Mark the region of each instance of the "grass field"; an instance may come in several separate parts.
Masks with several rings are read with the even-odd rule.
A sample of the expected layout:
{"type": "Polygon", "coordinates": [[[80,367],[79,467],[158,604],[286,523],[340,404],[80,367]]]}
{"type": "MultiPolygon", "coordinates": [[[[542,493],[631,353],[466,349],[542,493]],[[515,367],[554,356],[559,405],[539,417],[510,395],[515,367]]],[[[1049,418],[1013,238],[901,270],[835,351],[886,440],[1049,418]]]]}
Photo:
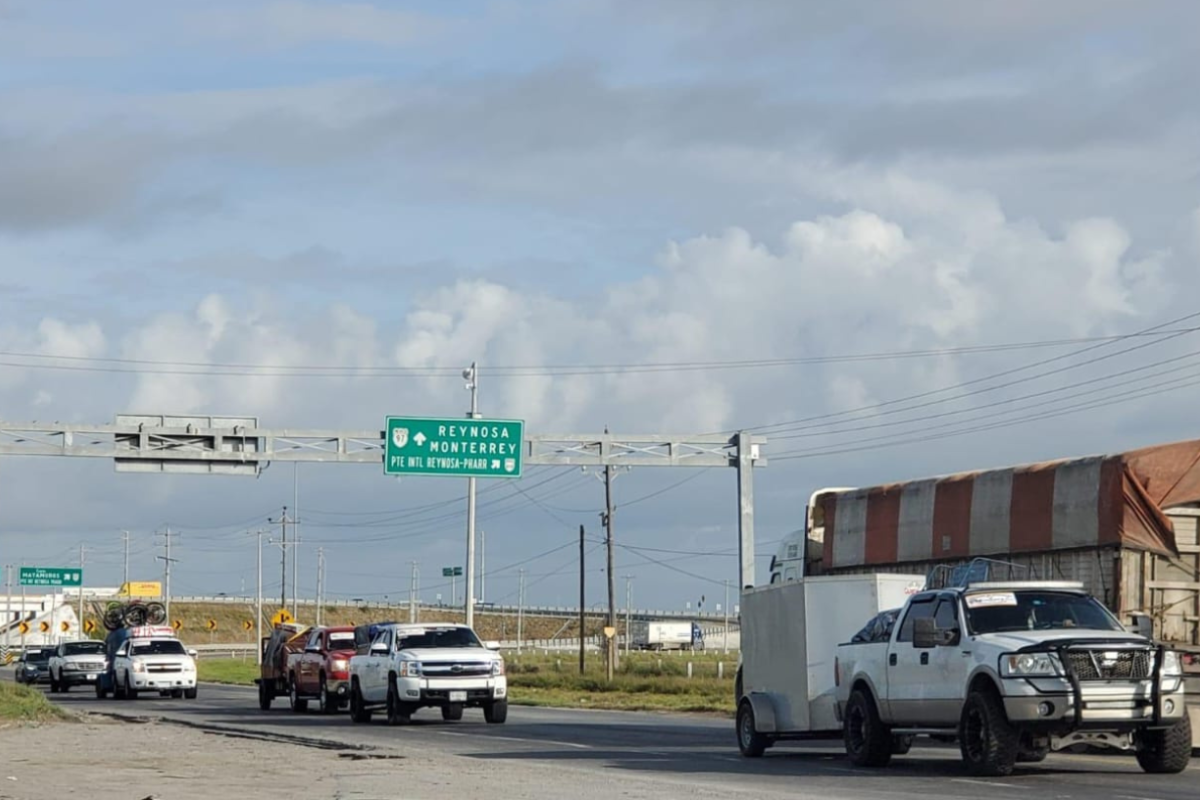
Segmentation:
{"type": "Polygon", "coordinates": [[[43,722],[69,719],[70,715],[50,703],[42,692],[34,688],[5,681],[0,681],[0,722],[43,722]]]}
{"type": "MultiPolygon", "coordinates": [[[[732,716],[734,712],[733,693],[737,654],[724,655],[711,653],[686,655],[635,653],[621,659],[621,667],[611,684],[606,679],[603,659],[596,653],[588,653],[583,674],[579,672],[577,653],[519,655],[509,652],[505,656],[510,690],[510,702],[519,705],[603,709],[677,711],[719,713],[732,716]],[[687,675],[689,662],[692,666],[692,678],[687,675]]],[[[254,660],[230,659],[210,659],[199,661],[199,677],[203,681],[249,685],[258,674],[254,660]]]]}

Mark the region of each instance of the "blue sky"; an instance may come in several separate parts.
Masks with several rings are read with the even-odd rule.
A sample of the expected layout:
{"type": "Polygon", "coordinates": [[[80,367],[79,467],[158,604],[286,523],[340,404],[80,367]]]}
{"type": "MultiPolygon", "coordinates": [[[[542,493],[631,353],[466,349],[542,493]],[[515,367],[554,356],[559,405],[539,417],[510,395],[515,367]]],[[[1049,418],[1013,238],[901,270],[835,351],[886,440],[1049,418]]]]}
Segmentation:
{"type": "MultiPolygon", "coordinates": [[[[0,419],[106,422],[119,412],[257,414],[266,426],[373,428],[388,414],[455,415],[467,409],[461,382],[454,378],[272,378],[169,375],[180,362],[374,368],[483,366],[484,413],[525,419],[531,432],[732,430],[866,407],[1028,364],[1070,349],[1063,345],[980,354],[641,373],[596,371],[595,365],[761,361],[1095,337],[1141,330],[1191,311],[1200,258],[1200,103],[1194,97],[1197,56],[1190,40],[1200,9],[1191,2],[850,3],[618,1],[395,3],[245,2],[204,4],[0,2],[0,419]],[[52,370],[64,354],[95,367],[134,358],[158,363],[143,373],[52,370]],[[499,367],[577,365],[579,374],[506,377],[499,367]]],[[[290,467],[276,465],[256,481],[117,476],[109,464],[10,458],[0,464],[0,561],[68,558],[81,541],[94,548],[97,580],[112,582],[119,564],[119,531],[135,532],[138,575],[156,573],[151,532],[182,529],[180,591],[237,591],[252,559],[244,533],[292,498],[290,467]]],[[[1111,405],[1072,411],[1052,420],[897,445],[930,422],[850,414],[855,425],[776,429],[767,453],[801,456],[761,471],[758,509],[762,550],[801,522],[810,491],[824,485],[855,485],[1190,438],[1187,386],[1111,405]],[[863,451],[859,440],[881,434],[887,446],[863,451]]],[[[427,576],[461,557],[460,482],[395,482],[370,469],[301,470],[302,508],[313,509],[301,571],[311,574],[318,545],[330,561],[330,593],[356,596],[408,590],[408,564],[417,559],[427,576]],[[451,504],[398,525],[394,515],[431,501],[451,504]]],[[[734,476],[716,470],[670,489],[687,475],[642,469],[621,476],[618,539],[654,550],[621,552],[639,603],[676,606],[734,576],[734,476]]],[[[544,472],[480,513],[489,530],[489,565],[521,565],[544,573],[530,600],[567,602],[572,592],[570,553],[528,560],[569,539],[580,522],[596,527],[600,487],[593,477],[544,472]]],[[[989,419],[988,403],[1096,377],[1117,383],[1123,369],[1193,352],[1190,334],[1096,364],[935,406],[936,423],[989,419]]],[[[516,566],[489,579],[496,592],[515,591],[516,566]]]]}

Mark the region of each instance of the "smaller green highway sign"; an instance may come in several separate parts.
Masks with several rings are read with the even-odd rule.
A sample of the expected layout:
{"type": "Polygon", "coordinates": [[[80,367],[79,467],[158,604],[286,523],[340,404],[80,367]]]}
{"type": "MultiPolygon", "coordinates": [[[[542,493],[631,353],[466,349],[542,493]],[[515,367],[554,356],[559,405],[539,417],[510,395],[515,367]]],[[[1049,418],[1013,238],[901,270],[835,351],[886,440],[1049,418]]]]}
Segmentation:
{"type": "Polygon", "coordinates": [[[463,572],[461,567],[443,567],[443,577],[449,577],[462,576],[463,572]]]}
{"type": "Polygon", "coordinates": [[[517,478],[521,476],[524,422],[520,420],[402,417],[386,417],[385,475],[432,475],[436,476],[517,478]]]}
{"type": "Polygon", "coordinates": [[[20,567],[19,584],[23,586],[51,586],[80,587],[82,582],[82,570],[77,568],[20,567]]]}

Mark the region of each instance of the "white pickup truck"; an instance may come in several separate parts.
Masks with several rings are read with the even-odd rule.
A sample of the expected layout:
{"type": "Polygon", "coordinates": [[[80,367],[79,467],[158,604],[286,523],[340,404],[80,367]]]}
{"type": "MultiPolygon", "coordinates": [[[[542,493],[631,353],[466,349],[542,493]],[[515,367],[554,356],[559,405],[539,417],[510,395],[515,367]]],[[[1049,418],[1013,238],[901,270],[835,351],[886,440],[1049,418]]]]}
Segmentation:
{"type": "Polygon", "coordinates": [[[51,654],[48,665],[51,692],[68,692],[72,686],[95,684],[98,677],[106,669],[104,641],[83,640],[72,642],[61,642],[51,654]]]}
{"type": "Polygon", "coordinates": [[[439,707],[444,720],[460,720],[466,707],[481,707],[488,723],[504,723],[507,716],[507,688],[504,659],[496,651],[498,643],[483,644],[470,627],[462,625],[436,624],[393,624],[381,626],[369,645],[350,659],[350,716],[355,723],[369,722],[374,708],[384,707],[389,725],[407,722],[420,707],[439,707]]]}
{"type": "Polygon", "coordinates": [[[1191,755],[1191,737],[1179,654],[1127,631],[1116,617],[1077,583],[1052,581],[964,581],[962,585],[923,591],[910,597],[893,626],[871,641],[838,645],[836,670],[838,711],[848,757],[860,766],[885,766],[896,751],[896,737],[923,735],[958,741],[964,763],[975,774],[998,776],[1010,774],[1016,761],[1039,762],[1050,752],[1082,743],[1135,752],[1140,767],[1148,773],[1178,773],[1186,768],[1191,755]]]}

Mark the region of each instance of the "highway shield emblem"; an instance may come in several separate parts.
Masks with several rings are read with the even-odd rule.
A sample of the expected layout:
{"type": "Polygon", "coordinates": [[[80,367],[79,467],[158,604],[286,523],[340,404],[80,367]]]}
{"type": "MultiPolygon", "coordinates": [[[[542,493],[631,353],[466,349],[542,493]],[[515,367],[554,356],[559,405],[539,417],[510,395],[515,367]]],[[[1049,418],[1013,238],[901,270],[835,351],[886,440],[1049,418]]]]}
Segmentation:
{"type": "Polygon", "coordinates": [[[409,432],[408,428],[398,428],[393,429],[392,435],[393,443],[397,448],[404,448],[408,442],[409,438],[409,432]]]}
{"type": "Polygon", "coordinates": [[[506,458],[504,462],[504,467],[505,471],[510,473],[514,471],[516,467],[516,463],[515,459],[511,458],[506,458]]]}

